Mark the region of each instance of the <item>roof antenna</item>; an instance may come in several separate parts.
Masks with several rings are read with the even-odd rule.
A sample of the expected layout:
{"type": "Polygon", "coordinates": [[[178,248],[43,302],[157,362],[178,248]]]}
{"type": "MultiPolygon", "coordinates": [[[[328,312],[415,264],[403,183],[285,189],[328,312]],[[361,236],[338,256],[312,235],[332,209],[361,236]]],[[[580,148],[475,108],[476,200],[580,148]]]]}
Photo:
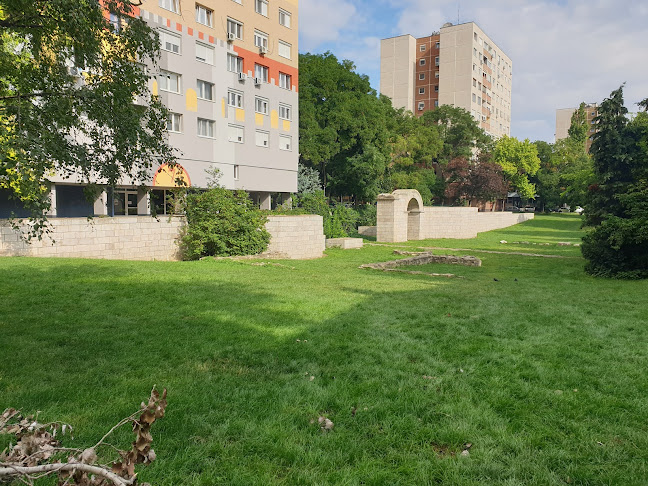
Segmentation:
{"type": "Polygon", "coordinates": [[[458,1],[457,10],[457,23],[459,26],[460,22],[460,1],[458,1]]]}

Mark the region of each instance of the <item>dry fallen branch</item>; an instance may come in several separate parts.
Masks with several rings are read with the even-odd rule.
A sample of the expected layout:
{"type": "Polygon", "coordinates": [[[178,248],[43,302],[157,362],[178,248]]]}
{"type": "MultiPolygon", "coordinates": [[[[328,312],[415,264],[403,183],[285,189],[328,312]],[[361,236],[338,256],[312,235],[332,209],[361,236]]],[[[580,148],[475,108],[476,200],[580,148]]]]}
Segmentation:
{"type": "Polygon", "coordinates": [[[147,403],[142,403],[139,410],[122,420],[109,430],[95,445],[84,450],[60,447],[60,441],[55,438],[59,431],[61,436],[73,428],[67,424],[55,423],[42,424],[33,416],[23,416],[19,410],[7,409],[0,417],[0,434],[7,434],[15,436],[16,442],[0,453],[0,483],[18,480],[25,484],[32,485],[35,480],[41,477],[54,474],[58,475],[60,485],[95,486],[129,486],[138,484],[134,465],[152,462],[156,456],[151,446],[153,440],[150,430],[153,423],[164,415],[167,404],[165,389],[161,395],[154,387],[147,403]],[[115,448],[104,442],[115,430],[130,422],[136,437],[129,451],[117,450],[120,458],[109,467],[97,465],[99,448],[103,446],[115,448]],[[62,452],[69,454],[65,461],[61,458],[62,452]]]}

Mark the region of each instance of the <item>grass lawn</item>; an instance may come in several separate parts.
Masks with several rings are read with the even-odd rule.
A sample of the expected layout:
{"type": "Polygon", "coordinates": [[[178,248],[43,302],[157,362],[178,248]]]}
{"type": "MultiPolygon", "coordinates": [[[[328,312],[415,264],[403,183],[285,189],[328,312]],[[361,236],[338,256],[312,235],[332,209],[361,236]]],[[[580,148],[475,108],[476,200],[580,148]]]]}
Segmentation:
{"type": "MultiPolygon", "coordinates": [[[[42,413],[41,420],[63,420],[75,426],[76,436],[66,446],[92,445],[115,423],[132,412],[155,384],[169,389],[168,415],[153,427],[157,462],[141,470],[140,479],[156,485],[474,485],[648,485],[648,281],[596,280],[584,274],[579,249],[557,242],[579,242],[579,218],[572,215],[553,215],[467,240],[430,240],[399,245],[467,249],[436,253],[473,254],[484,261],[481,269],[429,264],[425,271],[452,272],[465,278],[449,279],[357,269],[360,264],[395,259],[392,245],[370,245],[361,250],[328,250],[326,259],[258,266],[249,261],[139,262],[10,258],[0,259],[0,411],[9,406],[42,413]],[[324,435],[314,421],[323,414],[335,423],[334,429],[324,435]],[[559,259],[478,250],[559,255],[559,259]],[[467,457],[460,455],[467,442],[472,444],[467,457]]],[[[114,438],[125,448],[131,440],[127,430],[114,438]]]]}

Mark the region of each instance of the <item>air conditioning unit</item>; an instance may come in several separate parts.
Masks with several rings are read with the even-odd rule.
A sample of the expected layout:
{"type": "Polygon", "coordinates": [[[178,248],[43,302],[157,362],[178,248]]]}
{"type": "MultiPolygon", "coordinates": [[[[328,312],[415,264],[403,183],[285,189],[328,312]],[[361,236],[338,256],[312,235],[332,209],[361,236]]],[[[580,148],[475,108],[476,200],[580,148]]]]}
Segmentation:
{"type": "Polygon", "coordinates": [[[260,54],[263,55],[267,54],[268,52],[268,48],[264,46],[260,46],[259,49],[260,54]]]}
{"type": "Polygon", "coordinates": [[[247,77],[245,73],[238,73],[238,79],[239,81],[243,81],[244,82],[246,78],[247,77]]]}
{"type": "Polygon", "coordinates": [[[262,82],[261,78],[255,77],[254,80],[254,85],[256,86],[260,86],[262,82]]]}
{"type": "Polygon", "coordinates": [[[229,42],[233,42],[236,38],[235,34],[233,33],[228,33],[227,36],[227,41],[229,42]]]}

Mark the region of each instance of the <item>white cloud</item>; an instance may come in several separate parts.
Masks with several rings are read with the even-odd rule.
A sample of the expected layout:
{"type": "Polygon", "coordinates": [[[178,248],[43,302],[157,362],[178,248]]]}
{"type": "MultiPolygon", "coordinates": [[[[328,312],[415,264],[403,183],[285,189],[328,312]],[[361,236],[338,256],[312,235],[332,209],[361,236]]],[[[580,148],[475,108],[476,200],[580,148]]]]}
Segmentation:
{"type": "Polygon", "coordinates": [[[344,0],[329,0],[325,2],[314,0],[302,0],[300,3],[300,15],[299,19],[300,39],[300,51],[305,52],[317,49],[321,45],[328,42],[334,42],[340,40],[340,33],[347,28],[356,16],[357,11],[355,6],[350,1],[344,0]]]}

